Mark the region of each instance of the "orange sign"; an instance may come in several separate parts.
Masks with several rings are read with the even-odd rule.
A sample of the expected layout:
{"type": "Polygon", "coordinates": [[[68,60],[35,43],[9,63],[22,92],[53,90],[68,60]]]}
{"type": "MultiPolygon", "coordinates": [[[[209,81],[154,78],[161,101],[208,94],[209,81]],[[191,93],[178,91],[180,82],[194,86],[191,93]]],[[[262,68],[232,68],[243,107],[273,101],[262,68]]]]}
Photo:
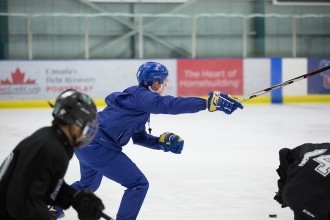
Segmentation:
{"type": "Polygon", "coordinates": [[[190,59],[183,59],[177,61],[177,90],[178,96],[207,96],[209,91],[215,91],[215,90],[233,95],[243,95],[243,59],[196,59],[198,60],[190,59]]]}

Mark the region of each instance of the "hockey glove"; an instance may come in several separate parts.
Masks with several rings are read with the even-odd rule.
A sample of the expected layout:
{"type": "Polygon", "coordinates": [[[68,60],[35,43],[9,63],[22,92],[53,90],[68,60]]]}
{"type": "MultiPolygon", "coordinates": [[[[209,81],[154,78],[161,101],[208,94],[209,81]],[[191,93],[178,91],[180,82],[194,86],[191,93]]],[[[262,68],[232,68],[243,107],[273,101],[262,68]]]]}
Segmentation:
{"type": "Polygon", "coordinates": [[[282,198],[282,193],[280,191],[276,192],[276,195],[274,196],[274,200],[276,200],[281,206],[283,208],[287,207],[287,206],[284,202],[282,198]]]}
{"type": "Polygon", "coordinates": [[[168,132],[166,132],[161,135],[160,134],[159,140],[162,149],[166,152],[170,151],[171,152],[177,154],[181,154],[181,152],[183,148],[184,143],[183,139],[179,136],[175,134],[168,132]]]}
{"type": "Polygon", "coordinates": [[[211,112],[217,111],[217,110],[225,112],[226,114],[230,114],[236,110],[238,108],[243,109],[243,108],[242,104],[233,98],[227,95],[229,94],[222,93],[218,91],[212,91],[214,92],[209,92],[209,96],[207,105],[208,107],[208,111],[211,112]]]}
{"type": "Polygon", "coordinates": [[[75,193],[73,197],[72,204],[73,208],[78,212],[78,216],[80,220],[96,220],[101,218],[102,210],[105,208],[101,200],[91,192],[87,190],[80,190],[75,193]]]}

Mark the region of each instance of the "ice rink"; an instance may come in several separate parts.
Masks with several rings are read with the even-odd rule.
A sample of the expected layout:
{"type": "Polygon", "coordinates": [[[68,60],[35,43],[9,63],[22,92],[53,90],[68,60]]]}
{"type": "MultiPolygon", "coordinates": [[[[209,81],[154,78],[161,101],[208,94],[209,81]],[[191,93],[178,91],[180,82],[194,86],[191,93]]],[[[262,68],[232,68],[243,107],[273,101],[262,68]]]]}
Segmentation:
{"type": "MultiPolygon", "coordinates": [[[[282,209],[278,203],[273,199],[277,186],[278,150],[284,147],[291,148],[307,142],[318,143],[330,141],[330,104],[304,104],[266,105],[247,104],[243,110],[237,110],[233,115],[227,115],[221,112],[210,113],[206,111],[194,114],[178,115],[152,115],[151,120],[152,133],[157,136],[166,131],[170,131],[179,134],[185,141],[185,146],[181,155],[177,155],[135,146],[131,142],[124,148],[124,152],[136,163],[145,174],[150,183],[150,188],[138,219],[143,220],[189,220],[193,219],[212,220],[269,220],[269,214],[277,214],[277,220],[293,220],[293,215],[289,208],[282,209]]],[[[51,108],[47,109],[0,109],[1,133],[0,164],[18,142],[40,127],[51,125],[51,108]]],[[[105,178],[96,194],[101,197],[106,207],[104,212],[115,218],[124,188],[105,178]]],[[[78,160],[74,157],[71,162],[65,178],[69,184],[80,178],[78,160]]],[[[66,213],[65,219],[70,220],[78,219],[75,211],[71,207],[66,213]]]]}

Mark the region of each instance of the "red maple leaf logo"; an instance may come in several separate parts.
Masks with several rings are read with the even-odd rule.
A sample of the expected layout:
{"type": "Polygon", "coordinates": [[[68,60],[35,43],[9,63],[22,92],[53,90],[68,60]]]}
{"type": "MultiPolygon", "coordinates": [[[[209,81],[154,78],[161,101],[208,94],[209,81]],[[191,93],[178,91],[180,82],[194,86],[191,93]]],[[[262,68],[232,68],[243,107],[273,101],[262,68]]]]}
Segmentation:
{"type": "Polygon", "coordinates": [[[11,77],[12,81],[9,80],[11,79],[0,80],[0,84],[6,85],[11,84],[35,84],[36,80],[32,80],[28,78],[24,83],[25,73],[23,72],[18,68],[17,68],[14,73],[11,73],[11,77]]]}

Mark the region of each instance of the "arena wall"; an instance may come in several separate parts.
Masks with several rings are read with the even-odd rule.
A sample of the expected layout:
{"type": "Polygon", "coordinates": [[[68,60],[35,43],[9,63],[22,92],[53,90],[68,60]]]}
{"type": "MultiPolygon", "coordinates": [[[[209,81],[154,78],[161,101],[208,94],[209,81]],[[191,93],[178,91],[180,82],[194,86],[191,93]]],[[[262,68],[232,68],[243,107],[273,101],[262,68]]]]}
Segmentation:
{"type": "MultiPolygon", "coordinates": [[[[104,98],[111,92],[120,91],[136,83],[136,73],[139,66],[148,60],[131,59],[127,60],[68,60],[32,61],[0,61],[0,108],[48,107],[48,101],[52,102],[60,92],[68,88],[74,88],[91,95],[99,106],[104,106],[104,98]]],[[[166,94],[177,96],[196,96],[207,97],[208,91],[217,90],[231,94],[237,97],[244,97],[269,87],[312,71],[330,63],[330,58],[248,58],[244,59],[236,58],[221,58],[217,59],[165,59],[151,60],[163,63],[169,70],[169,84],[166,94]]],[[[321,73],[253,99],[246,101],[246,103],[330,103],[330,70],[321,73]]]]}

